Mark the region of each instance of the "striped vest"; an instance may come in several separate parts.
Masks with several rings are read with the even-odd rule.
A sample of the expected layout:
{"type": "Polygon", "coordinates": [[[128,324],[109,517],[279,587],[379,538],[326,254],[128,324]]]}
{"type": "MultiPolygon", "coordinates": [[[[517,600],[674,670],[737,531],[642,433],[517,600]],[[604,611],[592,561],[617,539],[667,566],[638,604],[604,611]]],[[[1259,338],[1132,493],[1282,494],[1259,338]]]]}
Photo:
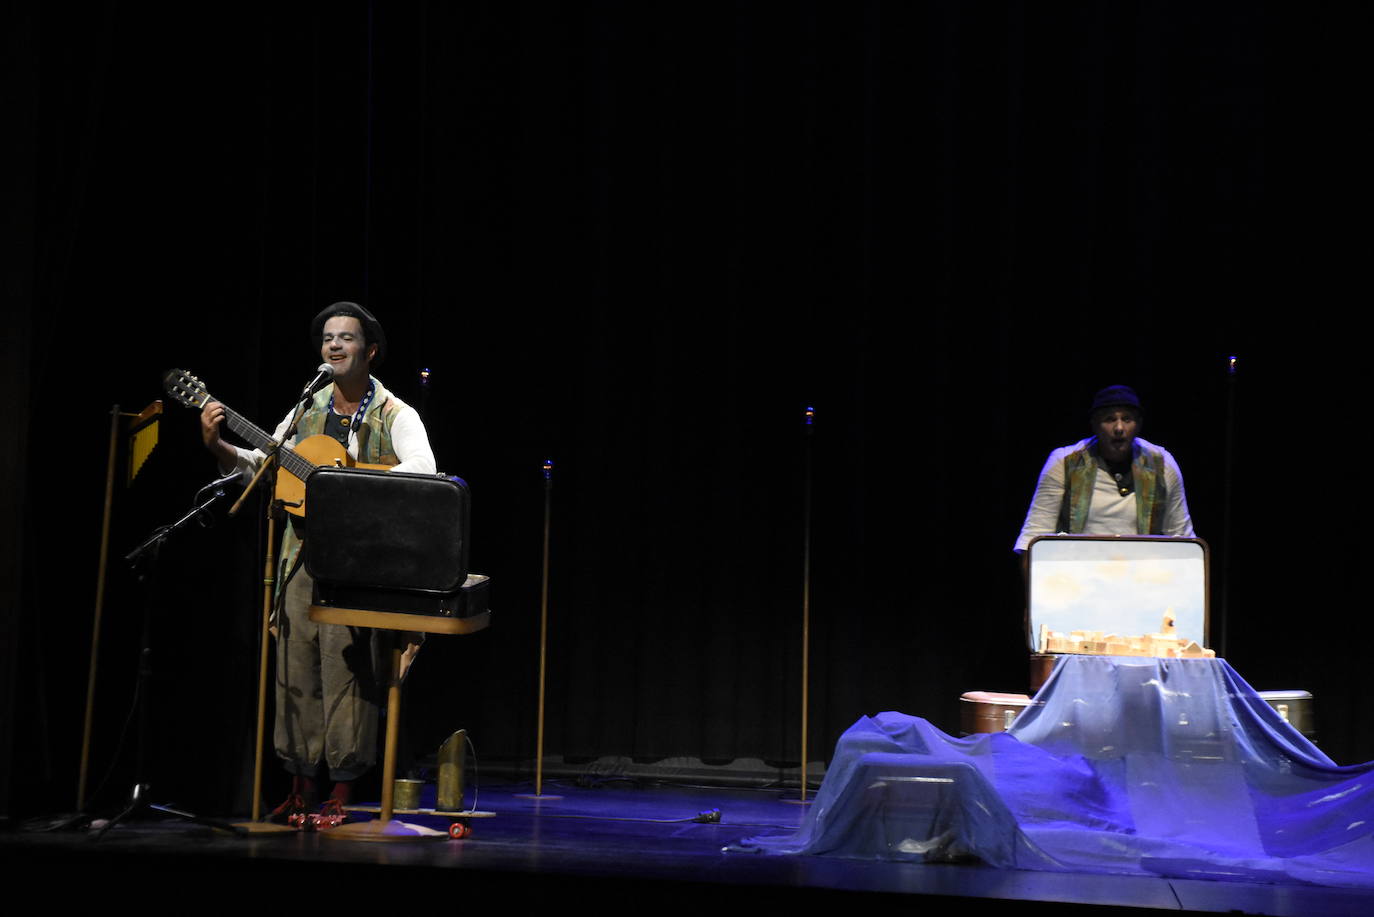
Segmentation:
{"type": "MultiPolygon", "coordinates": [[[[1162,534],[1166,495],[1163,451],[1146,445],[1137,439],[1133,444],[1132,474],[1137,514],[1137,534],[1162,534]]],[[[1065,457],[1065,490],[1059,516],[1058,531],[1076,534],[1083,533],[1091,505],[1097,469],[1096,437],[1091,437],[1082,448],[1065,457]]]]}

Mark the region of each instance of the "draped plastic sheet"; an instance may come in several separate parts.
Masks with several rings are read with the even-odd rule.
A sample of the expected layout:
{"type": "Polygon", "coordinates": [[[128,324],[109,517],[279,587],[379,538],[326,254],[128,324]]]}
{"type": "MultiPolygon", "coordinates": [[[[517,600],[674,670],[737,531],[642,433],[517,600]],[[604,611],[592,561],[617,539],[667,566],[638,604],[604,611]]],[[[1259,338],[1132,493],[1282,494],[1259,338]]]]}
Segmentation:
{"type": "Polygon", "coordinates": [[[793,836],[752,838],[743,843],[768,852],[918,861],[976,857],[996,867],[1374,887],[1374,763],[1340,768],[1289,725],[1223,660],[1068,656],[1008,733],[954,738],[916,717],[890,712],[860,719],[839,740],[832,764],[801,828],[793,836]]]}

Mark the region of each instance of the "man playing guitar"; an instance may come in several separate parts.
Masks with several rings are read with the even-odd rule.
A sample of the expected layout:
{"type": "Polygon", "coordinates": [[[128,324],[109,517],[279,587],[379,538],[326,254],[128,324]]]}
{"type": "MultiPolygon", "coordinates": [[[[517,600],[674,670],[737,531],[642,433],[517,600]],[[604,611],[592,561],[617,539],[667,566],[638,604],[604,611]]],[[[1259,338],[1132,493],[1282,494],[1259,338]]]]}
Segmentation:
{"type": "MultiPolygon", "coordinates": [[[[278,600],[275,632],[278,640],[275,744],[278,755],[293,778],[291,795],[272,815],[285,816],[314,807],[319,766],[323,759],[335,784],[326,807],[335,813],[350,800],[353,782],[375,763],[379,694],[371,630],[309,621],[313,582],[299,559],[304,530],[303,519],[293,514],[283,537],[277,578],[278,600]]],[[[322,434],[336,439],[359,464],[386,466],[398,472],[435,473],[436,463],[419,413],[384,388],[370,373],[385,357],[386,339],[378,320],[361,305],[340,301],[321,311],[312,322],[312,336],[323,360],[334,369],[333,381],[314,395],[286,446],[322,434]]],[[[265,458],[261,451],[235,447],[219,436],[227,411],[221,402],[208,401],[201,411],[201,428],[204,445],[216,457],[223,473],[237,468],[251,475],[265,458]]],[[[281,437],[295,411],[277,426],[274,436],[281,437]]]]}

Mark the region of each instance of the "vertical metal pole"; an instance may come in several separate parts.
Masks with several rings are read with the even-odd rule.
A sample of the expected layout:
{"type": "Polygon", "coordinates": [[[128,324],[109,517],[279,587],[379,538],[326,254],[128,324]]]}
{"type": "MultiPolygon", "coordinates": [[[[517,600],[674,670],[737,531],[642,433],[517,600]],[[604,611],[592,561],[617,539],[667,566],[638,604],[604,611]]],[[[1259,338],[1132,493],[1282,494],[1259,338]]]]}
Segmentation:
{"type": "Polygon", "coordinates": [[[808,781],[809,684],[809,638],[812,492],[812,435],[814,431],[814,407],[808,406],[805,412],[804,483],[802,624],[801,744],[800,798],[803,803],[807,801],[808,781]]]}
{"type": "Polygon", "coordinates": [[[541,605],[536,755],[535,796],[542,794],[542,766],[543,756],[546,674],[546,659],[549,583],[552,477],[553,463],[551,459],[544,462],[545,494],[542,565],[541,605]]]}
{"type": "Polygon", "coordinates": [[[263,586],[263,610],[261,622],[259,671],[254,773],[251,821],[256,822],[261,819],[263,767],[265,736],[265,714],[268,685],[268,665],[271,613],[275,597],[275,572],[276,560],[274,540],[275,530],[275,518],[272,501],[268,498],[268,517],[263,586]]]}
{"type": "Polygon", "coordinates": [[[1222,658],[1227,656],[1227,632],[1228,628],[1231,557],[1233,549],[1232,534],[1232,487],[1234,472],[1236,413],[1237,356],[1230,355],[1227,362],[1227,379],[1225,449],[1223,476],[1222,507],[1223,514],[1221,543],[1226,547],[1222,555],[1220,612],[1218,632],[1212,634],[1212,646],[1222,658]]]}
{"type": "Polygon", "coordinates": [[[99,554],[92,632],[91,650],[76,802],[77,811],[84,811],[94,706],[99,642],[103,612],[103,599],[106,577],[113,488],[120,418],[119,405],[112,405],[104,509],[99,554]]]}

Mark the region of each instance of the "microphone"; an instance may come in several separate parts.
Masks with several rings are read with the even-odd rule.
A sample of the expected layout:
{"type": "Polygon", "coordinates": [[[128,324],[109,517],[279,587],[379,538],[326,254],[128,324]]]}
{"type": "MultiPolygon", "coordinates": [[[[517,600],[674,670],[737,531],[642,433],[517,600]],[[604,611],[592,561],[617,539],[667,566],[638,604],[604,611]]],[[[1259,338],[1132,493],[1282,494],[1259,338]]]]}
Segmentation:
{"type": "Polygon", "coordinates": [[[317,374],[305,388],[299,400],[304,401],[310,398],[323,387],[331,382],[335,372],[333,366],[326,361],[317,368],[317,374]]]}
{"type": "MultiPolygon", "coordinates": [[[[236,469],[207,484],[198,490],[194,500],[194,504],[200,504],[207,491],[216,491],[210,501],[224,495],[224,487],[230,483],[242,478],[242,471],[236,469]]],[[[214,522],[205,512],[209,505],[208,501],[199,507],[199,520],[202,527],[207,527],[214,522]]]]}
{"type": "Polygon", "coordinates": [[[243,472],[237,469],[222,476],[210,483],[207,487],[213,487],[222,486],[231,482],[241,477],[243,472]]]}

